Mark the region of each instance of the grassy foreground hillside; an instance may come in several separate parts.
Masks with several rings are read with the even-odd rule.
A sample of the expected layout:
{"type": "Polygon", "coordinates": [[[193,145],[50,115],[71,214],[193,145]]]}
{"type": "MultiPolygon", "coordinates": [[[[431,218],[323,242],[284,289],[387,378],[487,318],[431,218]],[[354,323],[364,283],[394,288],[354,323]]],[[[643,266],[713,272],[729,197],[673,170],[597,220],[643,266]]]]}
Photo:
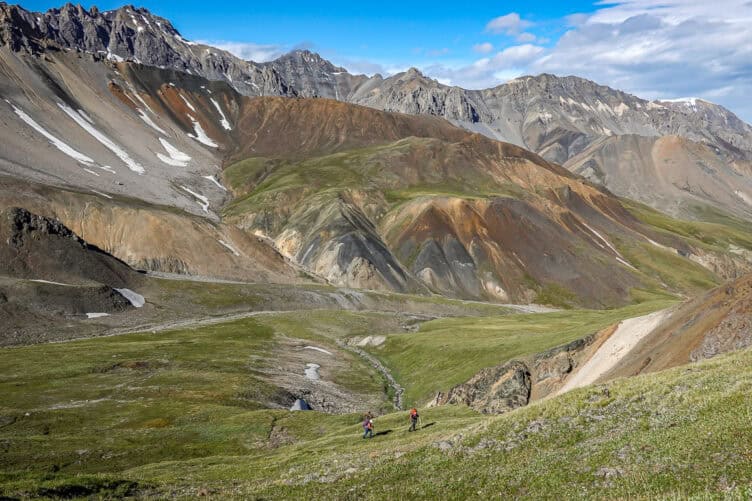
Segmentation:
{"type": "MultiPolygon", "coordinates": [[[[447,498],[451,499],[513,497],[534,499],[694,497],[743,499],[752,494],[752,432],[749,427],[752,383],[752,351],[748,350],[672,370],[578,390],[501,416],[486,417],[452,406],[423,410],[423,429],[408,434],[404,412],[377,417],[375,439],[361,440],[358,415],[334,415],[234,408],[211,403],[207,386],[181,387],[183,396],[194,392],[192,404],[180,410],[173,422],[158,421],[161,416],[115,412],[122,403],[106,404],[112,420],[105,422],[98,403],[55,411],[36,408],[11,420],[12,406],[22,406],[16,399],[4,403],[2,429],[3,458],[0,493],[8,496],[113,495],[191,496],[206,494],[218,497],[269,498],[447,498]]],[[[165,405],[177,391],[164,389],[161,399],[165,405]]],[[[52,398],[51,393],[37,391],[36,399],[52,398]]]]}
{"type": "MultiPolygon", "coordinates": [[[[442,499],[491,498],[560,499],[586,498],[603,499],[693,498],[700,499],[748,499],[752,494],[752,431],[749,426],[752,382],[752,351],[748,350],[698,364],[576,391],[496,417],[469,419],[458,423],[457,409],[447,408],[426,411],[424,421],[436,424],[408,437],[402,420],[387,418],[384,426],[403,425],[395,432],[401,439],[374,440],[366,450],[354,443],[354,427],[342,429],[343,436],[335,435],[307,445],[311,455],[304,461],[281,449],[262,460],[241,461],[234,458],[196,463],[192,466],[212,480],[217,492],[223,492],[221,471],[252,472],[261,467],[262,475],[243,481],[236,492],[258,497],[401,498],[442,499]],[[358,451],[355,461],[342,454],[358,451]],[[351,464],[357,471],[346,471],[351,464]]],[[[142,478],[157,474],[164,475],[178,465],[166,465],[137,471],[142,478]]]]}
{"type": "MultiPolygon", "coordinates": [[[[391,334],[395,320],[382,313],[326,311],[266,314],[232,322],[153,334],[147,333],[0,350],[0,495],[12,497],[208,495],[249,498],[452,498],[514,496],[533,498],[622,497],[750,495],[748,479],[752,471],[752,433],[749,429],[752,380],[752,352],[746,351],[665,372],[583,389],[497,417],[482,416],[464,407],[448,406],[422,410],[422,430],[408,434],[406,413],[393,411],[381,377],[356,356],[336,343],[348,337],[378,334],[388,335],[382,358],[398,375],[416,348],[405,347],[402,359],[395,340],[409,340],[423,346],[432,358],[454,361],[458,370],[443,375],[447,385],[462,381],[464,371],[565,342],[616,320],[666,306],[655,302],[610,312],[577,311],[498,317],[436,320],[423,325],[418,333],[391,334]],[[328,377],[386,414],[376,417],[376,438],[362,441],[358,412],[337,415],[264,408],[282,391],[269,372],[287,359],[283,348],[293,340],[330,350],[348,363],[334,368],[328,377]],[[477,357],[461,347],[484,345],[487,355],[477,357]]],[[[423,390],[406,378],[409,394],[418,395],[423,390]]]]}

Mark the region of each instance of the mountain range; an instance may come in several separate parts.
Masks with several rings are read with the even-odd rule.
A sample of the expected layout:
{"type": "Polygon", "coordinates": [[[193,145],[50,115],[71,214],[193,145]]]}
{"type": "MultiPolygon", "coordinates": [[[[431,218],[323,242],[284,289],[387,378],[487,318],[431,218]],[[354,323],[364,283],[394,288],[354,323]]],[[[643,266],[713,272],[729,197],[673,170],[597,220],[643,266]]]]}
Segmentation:
{"type": "Polygon", "coordinates": [[[85,52],[114,61],[125,60],[226,82],[243,96],[323,97],[395,112],[440,116],[469,130],[524,147],[609,188],[618,195],[636,199],[675,215],[693,218],[707,204],[742,217],[752,215],[752,189],[746,176],[750,171],[752,158],[752,128],[725,108],[700,99],[650,101],[576,77],[558,77],[546,74],[535,77],[522,77],[488,90],[469,90],[441,84],[413,69],[389,77],[354,75],[307,50],[297,50],[265,64],[242,60],[225,51],[184,39],[168,20],[130,6],[111,11],[88,10],[70,4],[44,13],[29,12],[20,7],[0,3],[0,41],[14,50],[24,49],[36,54],[54,47],[85,52]],[[659,184],[644,181],[659,177],[659,184]],[[662,137],[680,138],[666,141],[662,137]]]}
{"type": "Polygon", "coordinates": [[[414,70],[387,78],[354,76],[309,52],[298,51],[260,65],[184,39],[167,20],[129,6],[106,12],[69,5],[40,15],[0,3],[0,117],[4,143],[0,151],[0,169],[7,177],[1,201],[59,219],[87,240],[138,269],[234,279],[292,282],[319,280],[341,285],[507,302],[547,301],[565,305],[612,306],[629,302],[635,289],[693,293],[698,285],[735,277],[750,267],[740,243],[715,242],[710,246],[635,217],[609,189],[678,214],[708,209],[744,217],[752,197],[745,165],[752,135],[750,127],[719,106],[699,101],[691,103],[652,103],[575,77],[529,76],[483,92],[443,86],[414,70]],[[696,279],[667,283],[666,273],[647,264],[655,252],[666,253],[696,279]],[[17,178],[33,182],[20,191],[17,178]],[[187,242],[206,241],[199,251],[187,242]]]}

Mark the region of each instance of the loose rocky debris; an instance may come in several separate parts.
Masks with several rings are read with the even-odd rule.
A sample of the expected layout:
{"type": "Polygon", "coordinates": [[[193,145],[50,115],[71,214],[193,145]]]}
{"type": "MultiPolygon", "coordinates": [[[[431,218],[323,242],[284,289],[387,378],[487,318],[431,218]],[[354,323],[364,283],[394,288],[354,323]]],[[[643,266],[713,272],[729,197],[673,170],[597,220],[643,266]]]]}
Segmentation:
{"type": "MultiPolygon", "coordinates": [[[[306,410],[305,408],[297,409],[298,402],[304,401],[308,409],[330,413],[342,413],[359,412],[366,408],[378,408],[382,401],[379,395],[361,393],[334,382],[334,376],[337,371],[349,369],[348,361],[323,349],[316,350],[304,349],[309,345],[296,338],[281,338],[272,354],[265,358],[274,360],[274,364],[259,371],[261,376],[270,384],[280,389],[273,400],[266,403],[271,407],[292,410],[306,410]]],[[[260,365],[254,362],[254,366],[260,365]]]]}

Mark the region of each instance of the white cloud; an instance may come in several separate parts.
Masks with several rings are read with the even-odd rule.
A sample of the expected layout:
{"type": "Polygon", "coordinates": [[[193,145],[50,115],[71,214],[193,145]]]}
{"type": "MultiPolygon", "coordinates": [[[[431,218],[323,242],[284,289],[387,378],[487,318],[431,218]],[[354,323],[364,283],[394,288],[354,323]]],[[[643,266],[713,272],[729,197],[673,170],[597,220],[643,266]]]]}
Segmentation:
{"type": "Polygon", "coordinates": [[[222,50],[229,52],[242,59],[257,62],[266,62],[277,58],[284,54],[287,50],[282,45],[264,44],[259,44],[242,42],[224,41],[220,40],[218,41],[198,41],[196,42],[215,47],[222,50]]]}
{"type": "Polygon", "coordinates": [[[490,53],[494,49],[493,44],[492,44],[488,42],[484,42],[484,43],[477,44],[473,46],[473,51],[484,54],[490,53]]]}
{"type": "Polygon", "coordinates": [[[724,105],[748,121],[752,121],[752,31],[752,2],[745,0],[616,0],[591,14],[573,14],[561,20],[561,24],[570,28],[550,49],[542,47],[543,39],[527,41],[525,29],[531,24],[514,12],[488,22],[487,31],[516,37],[519,44],[460,67],[432,66],[424,69],[429,76],[451,79],[454,84],[470,88],[493,87],[516,75],[547,72],[563,75],[576,75],[648,98],[674,98],[686,96],[697,96],[724,105]]]}
{"type": "Polygon", "coordinates": [[[530,63],[539,55],[544,51],[543,47],[530,44],[525,44],[509,47],[498,53],[494,57],[492,61],[500,67],[523,66],[530,63]]]}
{"type": "Polygon", "coordinates": [[[531,22],[521,19],[519,13],[514,12],[492,19],[486,26],[486,31],[496,34],[516,35],[528,27],[532,26],[531,22]]]}
{"type": "Polygon", "coordinates": [[[579,13],[575,13],[565,17],[565,21],[567,26],[575,27],[580,26],[586,22],[590,18],[590,14],[579,13]]]}
{"type": "Polygon", "coordinates": [[[495,86],[509,79],[522,75],[525,67],[535,60],[546,49],[532,44],[523,44],[506,48],[491,56],[483,57],[468,65],[454,68],[441,65],[434,65],[424,68],[425,73],[439,81],[448,80],[455,85],[473,89],[495,86]]]}
{"type": "Polygon", "coordinates": [[[752,91],[752,31],[748,28],[752,19],[752,4],[744,0],[719,0],[712,2],[693,0],[666,0],[659,3],[649,0],[624,0],[615,5],[599,10],[563,36],[551,50],[528,66],[531,73],[549,72],[578,75],[649,98],[670,98],[686,96],[698,96],[719,102],[748,120],[752,119],[752,104],[748,98],[752,91]]]}
{"type": "Polygon", "coordinates": [[[517,35],[516,40],[517,42],[524,43],[532,42],[536,41],[536,36],[531,33],[525,32],[524,32],[517,35]]]}

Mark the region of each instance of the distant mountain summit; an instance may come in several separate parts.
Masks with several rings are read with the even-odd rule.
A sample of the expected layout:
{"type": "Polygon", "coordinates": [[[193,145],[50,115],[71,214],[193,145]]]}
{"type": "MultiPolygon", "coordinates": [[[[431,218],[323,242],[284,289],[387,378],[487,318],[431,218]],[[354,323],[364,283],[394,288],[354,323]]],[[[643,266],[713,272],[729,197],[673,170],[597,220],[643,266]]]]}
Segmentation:
{"type": "Polygon", "coordinates": [[[271,67],[260,65],[240,59],[225,51],[185,40],[168,20],[154,15],[145,9],[126,6],[110,11],[99,11],[95,6],[89,10],[68,3],[60,9],[52,9],[44,13],[30,12],[19,6],[0,2],[0,45],[8,45],[13,51],[26,50],[38,54],[47,50],[74,50],[92,53],[114,61],[128,60],[150,66],[175,70],[204,77],[211,80],[222,80],[230,83],[240,92],[247,95],[297,95],[271,67]]]}

